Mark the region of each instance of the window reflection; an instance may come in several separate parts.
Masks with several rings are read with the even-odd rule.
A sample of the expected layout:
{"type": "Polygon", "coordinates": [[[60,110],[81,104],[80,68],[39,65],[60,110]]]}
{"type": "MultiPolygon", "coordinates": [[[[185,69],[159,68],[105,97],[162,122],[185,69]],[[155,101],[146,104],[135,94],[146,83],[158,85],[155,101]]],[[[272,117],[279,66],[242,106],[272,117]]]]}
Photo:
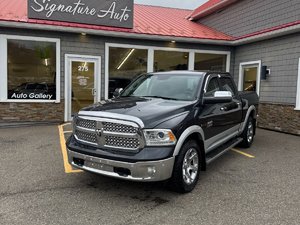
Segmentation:
{"type": "Polygon", "coordinates": [[[189,53],[187,52],[182,52],[166,51],[156,50],[154,53],[154,71],[156,72],[161,71],[180,70],[187,70],[188,68],[189,53]]]}
{"type": "Polygon", "coordinates": [[[48,42],[27,41],[21,40],[8,40],[8,99],[18,99],[41,100],[51,100],[56,99],[56,44],[48,42]]]}
{"type": "Polygon", "coordinates": [[[126,48],[122,48],[110,47],[109,50],[109,98],[112,98],[114,90],[118,88],[125,88],[133,79],[139,75],[147,72],[147,64],[148,50],[142,49],[126,48]]]}
{"type": "Polygon", "coordinates": [[[257,73],[257,67],[251,67],[247,68],[243,68],[244,75],[243,86],[243,90],[246,91],[256,91],[256,87],[257,73]]]}
{"type": "Polygon", "coordinates": [[[215,71],[226,72],[226,67],[227,55],[215,54],[200,53],[196,53],[195,56],[195,70],[206,71],[215,71]]]}
{"type": "MultiPolygon", "coordinates": [[[[148,56],[148,50],[146,49],[127,48],[117,47],[109,47],[109,97],[111,98],[115,89],[120,88],[125,88],[133,79],[139,75],[147,72],[148,56]]],[[[189,51],[187,50],[186,52],[162,50],[154,50],[153,63],[154,64],[149,66],[152,67],[154,72],[164,71],[179,70],[188,70],[189,58],[189,51]]],[[[226,72],[227,56],[226,54],[217,54],[199,53],[195,53],[195,70],[208,71],[215,71],[226,72]]]]}

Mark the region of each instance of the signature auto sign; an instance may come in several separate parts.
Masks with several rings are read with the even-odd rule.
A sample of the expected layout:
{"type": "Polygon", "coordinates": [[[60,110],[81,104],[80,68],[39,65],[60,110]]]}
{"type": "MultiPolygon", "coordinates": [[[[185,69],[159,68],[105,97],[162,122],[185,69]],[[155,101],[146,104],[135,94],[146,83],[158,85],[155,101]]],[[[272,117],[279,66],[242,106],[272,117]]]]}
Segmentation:
{"type": "Polygon", "coordinates": [[[102,25],[107,26],[129,28],[133,28],[133,0],[28,0],[28,17],[34,19],[51,20],[68,22],[81,23],[95,25],[102,25]]]}

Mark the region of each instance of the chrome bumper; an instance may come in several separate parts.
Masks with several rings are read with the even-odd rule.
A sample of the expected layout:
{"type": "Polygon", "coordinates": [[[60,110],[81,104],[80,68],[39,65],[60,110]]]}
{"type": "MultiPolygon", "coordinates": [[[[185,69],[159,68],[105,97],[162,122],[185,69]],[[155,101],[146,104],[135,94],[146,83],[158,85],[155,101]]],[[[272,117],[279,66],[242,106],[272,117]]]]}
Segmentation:
{"type": "Polygon", "coordinates": [[[175,157],[172,157],[164,160],[156,161],[147,161],[132,163],[110,160],[91,156],[82,154],[72,151],[68,149],[68,159],[70,164],[75,167],[80,169],[99,174],[116,178],[135,181],[160,181],[169,179],[172,175],[173,168],[175,157]],[[84,161],[84,164],[78,163],[78,159],[84,161]],[[125,173],[121,171],[127,171],[125,173]],[[75,159],[76,162],[74,162],[74,157],[75,159]]]}

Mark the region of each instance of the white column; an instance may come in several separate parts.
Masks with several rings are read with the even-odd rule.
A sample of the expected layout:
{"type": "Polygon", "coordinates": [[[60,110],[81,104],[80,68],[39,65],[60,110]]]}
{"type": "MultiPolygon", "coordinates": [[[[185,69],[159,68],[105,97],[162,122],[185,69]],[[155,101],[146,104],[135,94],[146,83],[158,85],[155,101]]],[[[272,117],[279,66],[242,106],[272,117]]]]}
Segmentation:
{"type": "Polygon", "coordinates": [[[226,67],[226,72],[230,72],[230,68],[231,58],[231,53],[229,53],[227,54],[226,67]]]}
{"type": "Polygon", "coordinates": [[[0,101],[4,101],[7,100],[7,85],[8,87],[7,76],[7,40],[5,37],[0,35],[0,47],[1,51],[0,56],[0,86],[1,84],[0,93],[0,101]]]}
{"type": "Polygon", "coordinates": [[[194,51],[190,51],[189,54],[188,69],[189,70],[194,70],[195,60],[195,52],[194,51]]]}
{"type": "Polygon", "coordinates": [[[61,99],[60,100],[61,96],[61,63],[60,65],[61,59],[61,54],[60,56],[61,49],[60,40],[57,40],[56,43],[56,101],[54,102],[59,103],[60,103],[61,99]]]}
{"type": "Polygon", "coordinates": [[[153,48],[149,48],[148,51],[148,55],[147,68],[147,72],[149,73],[154,71],[154,50],[153,48]]]}
{"type": "Polygon", "coordinates": [[[300,59],[299,57],[298,72],[297,86],[296,97],[296,106],[295,110],[300,110],[300,59]]]}

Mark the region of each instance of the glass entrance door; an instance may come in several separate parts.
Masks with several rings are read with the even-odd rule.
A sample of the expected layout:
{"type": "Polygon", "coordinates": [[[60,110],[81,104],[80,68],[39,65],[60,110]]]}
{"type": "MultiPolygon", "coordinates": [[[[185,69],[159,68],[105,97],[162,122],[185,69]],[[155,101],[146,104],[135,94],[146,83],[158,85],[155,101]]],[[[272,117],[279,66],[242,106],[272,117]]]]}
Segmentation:
{"type": "Polygon", "coordinates": [[[96,90],[95,87],[95,62],[85,61],[72,61],[71,64],[72,87],[72,99],[71,101],[72,109],[71,113],[72,115],[79,112],[79,110],[85,107],[94,103],[95,101],[96,90]]]}
{"type": "Polygon", "coordinates": [[[66,80],[66,96],[65,103],[66,107],[65,112],[65,121],[70,121],[73,115],[79,112],[83,108],[92,104],[100,100],[100,82],[101,78],[100,69],[100,57],[79,56],[71,55],[66,55],[66,74],[65,72],[66,80]]]}

